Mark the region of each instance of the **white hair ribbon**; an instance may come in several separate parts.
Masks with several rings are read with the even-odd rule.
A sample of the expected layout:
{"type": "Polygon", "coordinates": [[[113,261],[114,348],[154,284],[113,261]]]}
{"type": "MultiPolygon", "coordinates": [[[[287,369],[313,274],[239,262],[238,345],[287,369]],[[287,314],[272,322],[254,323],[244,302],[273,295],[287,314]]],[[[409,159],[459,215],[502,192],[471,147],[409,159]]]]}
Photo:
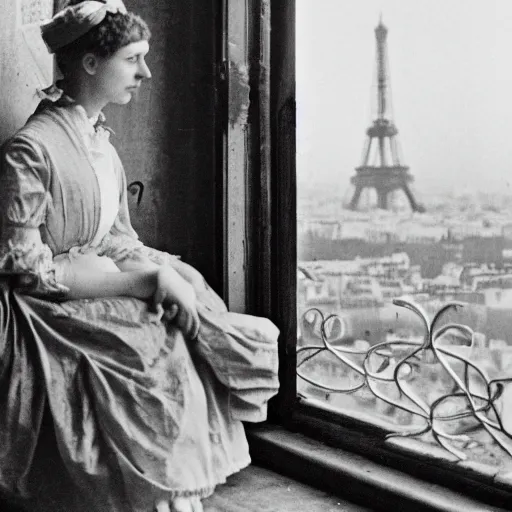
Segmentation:
{"type": "Polygon", "coordinates": [[[103,21],[107,13],[127,12],[126,7],[121,0],[108,0],[104,1],[88,0],[75,5],[67,7],[55,15],[51,20],[44,22],[41,26],[41,31],[42,37],[50,53],[55,53],[59,48],[63,47],[84,35],[91,29],[103,21]]]}

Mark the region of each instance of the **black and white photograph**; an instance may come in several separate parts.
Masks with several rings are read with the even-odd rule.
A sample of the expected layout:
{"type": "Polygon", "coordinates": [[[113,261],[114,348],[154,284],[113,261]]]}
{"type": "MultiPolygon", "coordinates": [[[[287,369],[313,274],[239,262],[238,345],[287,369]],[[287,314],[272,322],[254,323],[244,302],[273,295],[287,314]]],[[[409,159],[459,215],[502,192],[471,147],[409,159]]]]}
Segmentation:
{"type": "Polygon", "coordinates": [[[0,512],[498,512],[512,509],[512,0],[0,0],[0,512]]]}

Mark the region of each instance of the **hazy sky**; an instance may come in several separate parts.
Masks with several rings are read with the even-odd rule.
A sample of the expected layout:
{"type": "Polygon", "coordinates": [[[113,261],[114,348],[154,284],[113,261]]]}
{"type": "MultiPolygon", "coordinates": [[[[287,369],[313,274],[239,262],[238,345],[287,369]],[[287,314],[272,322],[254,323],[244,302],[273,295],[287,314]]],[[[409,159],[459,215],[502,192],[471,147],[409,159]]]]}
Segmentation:
{"type": "Polygon", "coordinates": [[[366,128],[371,125],[375,61],[375,28],[381,16],[388,29],[388,56],[394,117],[404,161],[416,178],[414,187],[419,191],[462,189],[512,192],[512,0],[297,0],[297,123],[298,181],[330,182],[341,191],[347,187],[356,166],[360,165],[366,128]]]}

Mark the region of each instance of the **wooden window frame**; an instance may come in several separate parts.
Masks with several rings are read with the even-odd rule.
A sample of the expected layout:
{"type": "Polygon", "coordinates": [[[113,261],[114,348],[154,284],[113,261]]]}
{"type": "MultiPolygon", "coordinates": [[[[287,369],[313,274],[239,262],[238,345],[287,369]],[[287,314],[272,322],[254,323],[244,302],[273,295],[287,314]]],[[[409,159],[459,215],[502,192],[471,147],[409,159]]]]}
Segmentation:
{"type": "MultiPolygon", "coordinates": [[[[418,501],[418,492],[398,497],[390,491],[396,482],[395,469],[402,475],[416,479],[426,493],[431,490],[439,510],[452,510],[454,496],[467,497],[492,506],[512,506],[512,477],[484,471],[477,463],[456,463],[443,450],[425,446],[419,441],[408,439],[386,441],[387,429],[355,413],[342,413],[312,400],[297,398],[296,371],[297,311],[296,272],[297,252],[296,169],[295,30],[295,0],[247,0],[249,36],[248,46],[250,101],[248,125],[250,129],[247,150],[246,229],[244,236],[245,263],[244,272],[245,312],[270,318],[280,329],[279,349],[281,389],[270,405],[267,425],[247,428],[254,460],[299,479],[335,492],[341,492],[369,506],[376,506],[373,498],[378,491],[382,497],[380,510],[388,510],[391,503],[414,504],[414,510],[432,510],[418,501]],[[358,471],[358,463],[342,464],[359,455],[381,468],[377,481],[364,481],[358,471]],[[315,462],[308,451],[308,442],[319,442],[332,448],[332,455],[338,454],[338,465],[319,460],[315,462]],[[343,486],[348,480],[357,491],[355,495],[343,486]],[[445,493],[431,487],[441,481],[445,493]]],[[[480,505],[465,503],[465,509],[478,511],[480,505]]],[[[225,276],[228,282],[233,277],[228,271],[225,276]]],[[[229,205],[224,204],[225,211],[229,215],[229,205]]]]}

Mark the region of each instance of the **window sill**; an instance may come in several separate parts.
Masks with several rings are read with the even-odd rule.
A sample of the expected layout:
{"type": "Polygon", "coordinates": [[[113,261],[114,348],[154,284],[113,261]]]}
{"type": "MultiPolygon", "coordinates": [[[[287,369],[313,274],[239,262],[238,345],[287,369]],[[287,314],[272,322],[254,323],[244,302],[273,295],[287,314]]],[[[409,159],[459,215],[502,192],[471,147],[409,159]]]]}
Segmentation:
{"type": "Polygon", "coordinates": [[[410,472],[423,479],[437,481],[440,471],[445,473],[444,478],[445,485],[460,488],[461,482],[467,482],[470,487],[485,485],[493,494],[500,490],[512,497],[512,465],[502,470],[492,466],[472,461],[461,461],[453,455],[439,446],[427,444],[417,439],[396,437],[385,439],[386,435],[391,432],[388,425],[367,414],[342,414],[337,410],[317,400],[301,398],[299,402],[291,427],[330,444],[363,455],[380,463],[410,472]]]}
{"type": "MultiPolygon", "coordinates": [[[[321,436],[322,442],[277,426],[267,425],[247,429],[254,462],[305,483],[324,490],[355,503],[381,511],[402,510],[452,512],[486,512],[512,509],[512,494],[508,485],[502,485],[494,479],[495,475],[482,475],[473,468],[465,468],[465,472],[453,471],[453,461],[450,468],[439,466],[439,459],[431,458],[427,461],[425,456],[418,458],[418,453],[410,448],[410,443],[400,444],[397,451],[393,440],[393,451],[387,442],[373,442],[366,436],[361,434],[359,444],[365,447],[357,451],[373,453],[371,458],[328,445],[332,441],[325,424],[323,430],[325,437],[321,433],[321,426],[317,419],[315,437],[321,436]]],[[[303,426],[301,430],[308,434],[313,433],[303,426]]]]}

